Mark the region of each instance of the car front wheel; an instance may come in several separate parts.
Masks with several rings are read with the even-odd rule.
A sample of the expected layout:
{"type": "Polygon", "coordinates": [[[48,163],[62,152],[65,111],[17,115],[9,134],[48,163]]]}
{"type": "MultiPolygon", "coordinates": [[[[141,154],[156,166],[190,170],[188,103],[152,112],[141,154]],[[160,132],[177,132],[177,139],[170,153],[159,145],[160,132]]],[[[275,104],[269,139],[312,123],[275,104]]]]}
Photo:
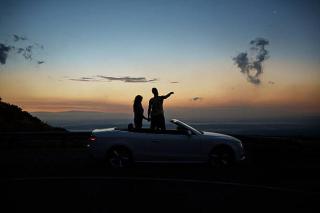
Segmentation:
{"type": "Polygon", "coordinates": [[[230,148],[226,147],[217,147],[210,152],[209,157],[209,165],[215,168],[226,168],[232,166],[234,163],[234,156],[233,152],[230,148]]]}

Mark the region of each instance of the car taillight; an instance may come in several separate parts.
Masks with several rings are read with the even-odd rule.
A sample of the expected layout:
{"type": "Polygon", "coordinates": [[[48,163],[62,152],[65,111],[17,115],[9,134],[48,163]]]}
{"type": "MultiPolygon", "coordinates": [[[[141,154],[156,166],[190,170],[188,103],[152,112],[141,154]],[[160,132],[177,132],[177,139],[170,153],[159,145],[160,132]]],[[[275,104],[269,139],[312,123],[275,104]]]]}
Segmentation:
{"type": "Polygon", "coordinates": [[[95,142],[96,141],[96,137],[94,136],[90,136],[88,140],[91,142],[95,142]]]}

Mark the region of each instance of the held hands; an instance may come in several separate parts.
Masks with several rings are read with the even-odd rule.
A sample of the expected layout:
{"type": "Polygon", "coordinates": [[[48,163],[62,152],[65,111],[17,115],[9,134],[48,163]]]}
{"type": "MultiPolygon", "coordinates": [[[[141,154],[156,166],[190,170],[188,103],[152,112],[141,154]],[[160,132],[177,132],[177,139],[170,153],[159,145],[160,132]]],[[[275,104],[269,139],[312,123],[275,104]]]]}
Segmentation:
{"type": "Polygon", "coordinates": [[[151,119],[148,117],[149,118],[144,117],[144,119],[148,121],[149,123],[151,119]]]}

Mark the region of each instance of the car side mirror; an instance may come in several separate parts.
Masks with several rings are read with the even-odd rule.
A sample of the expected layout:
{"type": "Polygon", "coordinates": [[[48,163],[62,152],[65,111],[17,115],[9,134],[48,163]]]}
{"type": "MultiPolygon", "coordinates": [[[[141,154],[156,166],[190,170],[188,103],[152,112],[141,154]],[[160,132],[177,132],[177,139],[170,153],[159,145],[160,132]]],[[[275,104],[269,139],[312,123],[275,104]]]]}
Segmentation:
{"type": "Polygon", "coordinates": [[[187,130],[187,134],[188,136],[192,136],[192,134],[193,134],[191,130],[187,130]]]}

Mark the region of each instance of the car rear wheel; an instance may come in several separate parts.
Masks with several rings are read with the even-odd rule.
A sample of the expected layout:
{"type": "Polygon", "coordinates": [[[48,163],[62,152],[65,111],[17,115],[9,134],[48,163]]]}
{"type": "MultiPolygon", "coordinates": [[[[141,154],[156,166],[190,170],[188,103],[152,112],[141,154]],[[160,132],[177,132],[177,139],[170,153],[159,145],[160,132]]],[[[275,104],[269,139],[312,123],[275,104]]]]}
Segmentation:
{"type": "Polygon", "coordinates": [[[225,168],[229,167],[233,165],[235,160],[234,157],[233,151],[230,148],[226,147],[218,147],[214,149],[213,149],[211,153],[209,155],[209,165],[215,168],[225,168]]]}
{"type": "Polygon", "coordinates": [[[115,168],[116,169],[127,168],[133,165],[133,159],[130,151],[127,149],[123,147],[114,147],[116,148],[112,148],[107,154],[106,161],[107,167],[115,168]]]}

